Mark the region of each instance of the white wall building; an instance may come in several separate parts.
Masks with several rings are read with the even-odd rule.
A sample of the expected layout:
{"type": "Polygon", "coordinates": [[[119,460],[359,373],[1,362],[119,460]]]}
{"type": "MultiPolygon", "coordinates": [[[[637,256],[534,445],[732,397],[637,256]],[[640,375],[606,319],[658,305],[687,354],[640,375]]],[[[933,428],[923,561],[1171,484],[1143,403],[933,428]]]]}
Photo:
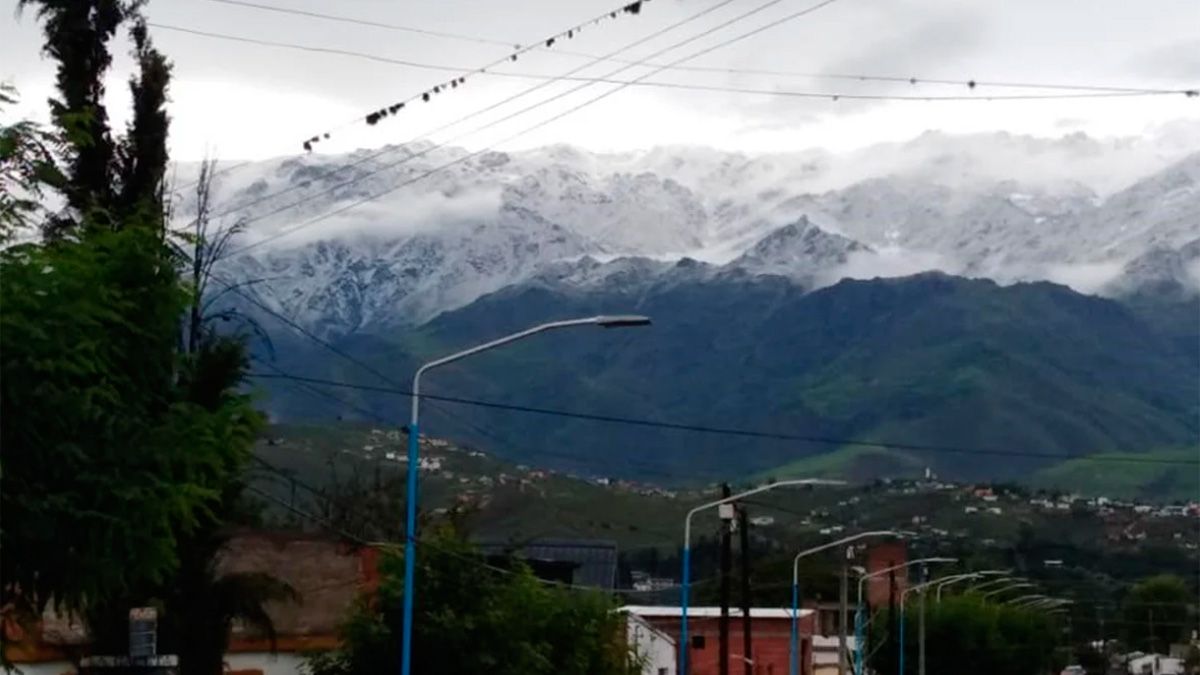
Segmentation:
{"type": "Polygon", "coordinates": [[[643,662],[642,675],[674,675],[676,670],[676,641],[668,634],[656,628],[635,613],[627,613],[627,637],[628,643],[643,662]]]}
{"type": "Polygon", "coordinates": [[[1158,654],[1148,654],[1129,660],[1128,665],[1128,672],[1132,675],[1183,675],[1185,671],[1183,659],[1172,658],[1158,654]]]}

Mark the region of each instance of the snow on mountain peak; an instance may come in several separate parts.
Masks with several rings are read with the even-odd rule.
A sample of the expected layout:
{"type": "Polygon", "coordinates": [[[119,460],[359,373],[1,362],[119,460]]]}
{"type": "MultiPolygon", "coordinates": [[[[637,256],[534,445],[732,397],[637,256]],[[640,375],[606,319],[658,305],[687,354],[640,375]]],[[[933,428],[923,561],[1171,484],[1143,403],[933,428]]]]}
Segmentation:
{"type": "MultiPolygon", "coordinates": [[[[463,149],[415,143],[337,157],[317,155],[258,163],[221,177],[216,208],[228,220],[251,218],[243,244],[287,233],[224,263],[224,273],[240,280],[269,278],[254,288],[265,301],[306,323],[333,332],[350,332],[372,324],[417,323],[492,291],[543,274],[577,285],[634,282],[675,269],[661,262],[691,255],[703,273],[780,274],[810,286],[839,275],[936,268],[1005,280],[1049,278],[1071,266],[1100,265],[1112,271],[1156,246],[1177,248],[1194,236],[1200,204],[1200,156],[1144,140],[1120,142],[1073,135],[1051,140],[994,133],[960,137],[931,132],[906,143],[886,144],[841,155],[820,151],[754,156],[705,148],[657,148],[635,153],[601,154],[561,145],[525,151],[470,154],[463,149]]],[[[186,197],[177,212],[188,216],[186,197]]]]}
{"type": "Polygon", "coordinates": [[[780,227],[761,239],[740,256],[729,263],[729,267],[741,269],[758,274],[771,274],[792,277],[810,284],[817,275],[830,269],[846,265],[852,253],[871,251],[870,247],[838,234],[829,233],[814,225],[805,216],[796,221],[780,227]]]}

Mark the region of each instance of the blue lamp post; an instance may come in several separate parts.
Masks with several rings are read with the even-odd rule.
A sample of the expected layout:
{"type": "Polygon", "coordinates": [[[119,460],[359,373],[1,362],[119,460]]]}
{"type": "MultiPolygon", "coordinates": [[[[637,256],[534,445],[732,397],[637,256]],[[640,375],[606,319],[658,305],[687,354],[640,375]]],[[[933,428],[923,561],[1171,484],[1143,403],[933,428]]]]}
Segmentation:
{"type": "Polygon", "coordinates": [[[799,675],[799,651],[798,646],[799,638],[798,625],[800,593],[798,567],[800,559],[826,550],[871,537],[896,536],[904,536],[901,532],[886,530],[884,531],[869,531],[850,536],[812,548],[797,553],[793,560],[792,601],[791,635],[789,655],[790,667],[790,675],[799,675]]]}
{"type": "Polygon", "coordinates": [[[864,669],[864,651],[863,647],[865,620],[863,609],[863,592],[864,584],[868,579],[918,564],[937,563],[949,563],[956,562],[957,558],[935,557],[929,557],[909,561],[869,573],[862,574],[859,579],[857,594],[856,628],[855,651],[856,655],[855,666],[855,675],[863,675],[864,669]]]}
{"type": "Polygon", "coordinates": [[[604,328],[632,327],[649,325],[651,321],[648,317],[633,315],[615,315],[583,318],[545,323],[450,355],[424,364],[415,373],[412,385],[412,399],[408,438],[405,543],[401,675],[411,675],[412,631],[415,572],[416,521],[419,460],[419,390],[421,376],[428,370],[549,330],[582,326],[598,326],[604,328]]]}
{"type": "MultiPolygon", "coordinates": [[[[690,533],[692,517],[700,511],[731,503],[745,497],[782,487],[809,485],[845,485],[844,481],[817,479],[796,479],[779,481],[697,506],[689,511],[685,518],[683,549],[681,555],[682,566],[681,583],[681,636],[679,646],[678,675],[688,675],[688,608],[690,589],[690,533]]],[[[746,659],[751,655],[744,655],[746,659]]]]}

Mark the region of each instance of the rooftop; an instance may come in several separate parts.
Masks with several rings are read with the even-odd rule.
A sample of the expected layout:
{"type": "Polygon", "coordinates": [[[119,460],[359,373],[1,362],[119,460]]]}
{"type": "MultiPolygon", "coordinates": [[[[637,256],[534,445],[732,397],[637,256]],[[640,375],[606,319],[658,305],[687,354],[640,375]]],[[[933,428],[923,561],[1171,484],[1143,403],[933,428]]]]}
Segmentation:
{"type": "MultiPolygon", "coordinates": [[[[681,609],[677,606],[652,606],[629,605],[621,607],[620,611],[643,617],[681,617],[681,609]]],[[[750,618],[767,618],[788,619],[792,618],[792,610],[783,608],[755,607],[750,610],[750,618]]],[[[688,607],[688,618],[715,618],[720,616],[720,607],[688,607]]],[[[742,614],[741,608],[731,607],[728,616],[740,618],[742,614]]],[[[798,614],[799,619],[814,614],[812,609],[801,609],[798,614]]]]}

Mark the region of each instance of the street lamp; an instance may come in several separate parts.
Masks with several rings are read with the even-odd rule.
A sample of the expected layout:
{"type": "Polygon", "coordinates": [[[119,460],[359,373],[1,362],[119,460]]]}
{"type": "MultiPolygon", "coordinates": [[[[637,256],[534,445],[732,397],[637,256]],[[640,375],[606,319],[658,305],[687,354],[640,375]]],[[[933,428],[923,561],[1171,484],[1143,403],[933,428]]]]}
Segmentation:
{"type": "Polygon", "coordinates": [[[997,595],[1005,593],[1013,590],[1037,588],[1037,584],[1026,582],[1018,582],[992,590],[982,594],[981,598],[986,600],[997,595]]]}
{"type": "Polygon", "coordinates": [[[844,481],[817,479],[796,479],[775,482],[697,506],[689,511],[685,518],[684,539],[682,555],[681,594],[681,631],[679,665],[679,675],[688,675],[688,606],[690,587],[690,533],[692,517],[700,511],[731,503],[745,497],[782,487],[810,485],[845,485],[844,481]]]}
{"type": "MultiPolygon", "coordinates": [[[[925,667],[925,633],[924,629],[925,589],[931,586],[935,587],[940,595],[941,586],[968,578],[978,578],[984,572],[974,572],[962,574],[945,576],[906,588],[900,595],[899,662],[899,675],[904,675],[905,667],[905,623],[906,619],[905,606],[907,595],[914,591],[920,591],[922,596],[920,623],[919,670],[920,675],[924,675],[925,667]]],[[[997,572],[993,570],[988,572],[997,572]]]]}
{"type": "Polygon", "coordinates": [[[1051,599],[1050,597],[1043,594],[1028,594],[1007,600],[1004,604],[1016,607],[1022,606],[1031,602],[1051,599]]]}
{"type": "Polygon", "coordinates": [[[1072,600],[1060,598],[1048,597],[1044,597],[1018,605],[1013,605],[1022,609],[1038,610],[1045,609],[1050,609],[1064,606],[1074,604],[1072,600]]]}
{"type": "Polygon", "coordinates": [[[943,577],[940,583],[936,584],[936,600],[940,603],[943,587],[969,579],[977,579],[986,576],[1009,574],[1009,570],[983,570],[964,574],[943,577]]]}
{"type": "Polygon", "coordinates": [[[428,370],[550,330],[583,326],[596,326],[604,328],[618,328],[650,325],[651,321],[648,317],[635,315],[603,315],[591,317],[551,322],[538,325],[427,363],[419,367],[413,378],[411,414],[408,432],[405,550],[405,567],[403,609],[401,675],[411,675],[412,621],[414,595],[416,522],[419,442],[419,392],[421,376],[428,370]]]}
{"type": "Polygon", "coordinates": [[[863,646],[863,637],[862,633],[863,625],[863,585],[866,580],[874,577],[918,564],[937,563],[950,563],[957,562],[957,558],[935,557],[929,557],[909,561],[882,569],[875,572],[862,574],[859,579],[857,593],[855,650],[856,654],[855,675],[862,675],[864,667],[863,646]]]}
{"type": "MultiPolygon", "coordinates": [[[[791,641],[790,646],[790,675],[798,675],[798,623],[799,601],[799,584],[798,567],[800,559],[826,550],[866,538],[881,536],[904,536],[898,531],[884,530],[886,531],[871,531],[853,535],[815,547],[797,553],[793,560],[791,641]]],[[[843,636],[845,626],[842,626],[843,636]]]]}
{"type": "Polygon", "coordinates": [[[982,588],[1018,581],[1028,581],[1023,577],[1013,577],[1005,576],[994,580],[974,585],[967,589],[967,593],[979,592],[982,588]]]}

